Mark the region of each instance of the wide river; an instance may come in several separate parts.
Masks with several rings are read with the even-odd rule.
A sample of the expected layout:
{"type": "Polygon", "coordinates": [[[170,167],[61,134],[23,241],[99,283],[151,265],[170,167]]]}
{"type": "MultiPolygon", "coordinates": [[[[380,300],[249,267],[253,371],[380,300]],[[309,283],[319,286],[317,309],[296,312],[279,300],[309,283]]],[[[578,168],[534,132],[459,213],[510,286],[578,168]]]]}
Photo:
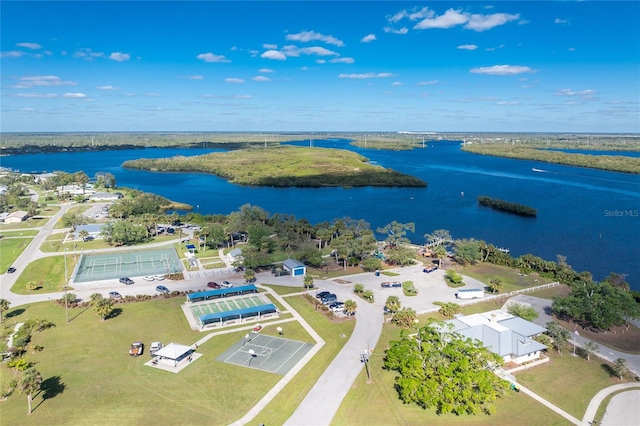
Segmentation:
{"type": "MultiPolygon", "coordinates": [[[[348,149],[360,153],[379,165],[422,178],[429,183],[428,188],[324,188],[320,189],[243,187],[227,183],[224,179],[200,173],[162,173],[123,169],[120,164],[129,159],[196,155],[217,150],[164,148],[153,148],[92,153],[67,153],[23,155],[0,158],[1,165],[25,172],[62,170],[68,172],[83,170],[92,178],[99,171],[114,173],[119,185],[154,193],[193,205],[195,211],[205,214],[227,214],[247,203],[261,207],[271,213],[288,213],[315,223],[346,217],[368,220],[374,230],[393,221],[415,223],[416,232],[408,236],[415,244],[425,243],[424,235],[436,229],[448,229],[454,238],[476,238],[510,249],[512,256],[531,253],[549,260],[556,260],[556,255],[562,254],[576,271],[588,270],[600,281],[611,272],[624,273],[634,289],[640,290],[640,176],[528,161],[476,155],[460,151],[460,142],[428,142],[427,147],[406,151],[369,150],[350,146],[346,140],[313,141],[313,146],[348,149]],[[480,194],[530,206],[538,210],[537,218],[524,218],[479,206],[476,199],[480,194]]],[[[296,144],[308,145],[307,141],[296,144]]]]}

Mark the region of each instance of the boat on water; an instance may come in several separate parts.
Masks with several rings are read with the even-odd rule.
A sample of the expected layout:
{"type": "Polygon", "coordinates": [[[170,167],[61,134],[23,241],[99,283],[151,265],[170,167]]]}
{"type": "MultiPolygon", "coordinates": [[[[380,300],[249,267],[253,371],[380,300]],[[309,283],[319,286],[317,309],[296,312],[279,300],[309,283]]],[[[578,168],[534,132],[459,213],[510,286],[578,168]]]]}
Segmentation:
{"type": "Polygon", "coordinates": [[[535,168],[532,168],[532,171],[535,172],[544,172],[544,170],[535,168]]]}
{"type": "Polygon", "coordinates": [[[497,250],[504,253],[509,254],[510,252],[511,251],[507,248],[501,247],[496,247],[496,251],[497,250]]]}

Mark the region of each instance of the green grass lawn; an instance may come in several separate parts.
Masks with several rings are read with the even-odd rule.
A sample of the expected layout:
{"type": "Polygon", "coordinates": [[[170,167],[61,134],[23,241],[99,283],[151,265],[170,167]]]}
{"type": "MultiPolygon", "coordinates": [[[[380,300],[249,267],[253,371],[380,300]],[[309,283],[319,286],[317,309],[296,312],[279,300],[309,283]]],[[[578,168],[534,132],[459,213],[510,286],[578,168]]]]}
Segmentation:
{"type": "Polygon", "coordinates": [[[606,387],[623,382],[610,374],[605,362],[596,357],[591,357],[591,362],[581,357],[571,355],[571,349],[566,349],[561,357],[554,351],[549,351],[550,362],[529,370],[515,373],[517,381],[577,418],[581,420],[590,401],[597,392],[606,387]]]}
{"type": "MultiPolygon", "coordinates": [[[[65,323],[65,308],[49,302],[9,309],[6,323],[8,327],[27,318],[42,318],[56,323],[55,327],[33,335],[32,343],[44,346],[44,350],[38,354],[27,353],[26,358],[36,364],[44,379],[43,390],[34,397],[32,415],[28,417],[26,396],[15,391],[2,406],[2,424],[108,425],[161,424],[228,424],[243,416],[283,376],[219,362],[215,358],[244,336],[246,330],[216,336],[197,348],[204,355],[178,374],[152,369],[143,365],[148,359],[148,346],[151,341],[173,342],[190,345],[205,335],[190,329],[179,306],[184,298],[159,298],[151,301],[115,305],[121,311],[116,317],[102,322],[92,309],[71,309],[71,323],[65,323]],[[144,354],[139,359],[128,356],[129,344],[140,339],[146,345],[144,354]]],[[[319,376],[347,340],[355,322],[333,323],[317,313],[299,297],[288,301],[297,307],[328,343],[259,417],[266,424],[280,424],[290,415],[319,376]]],[[[285,337],[311,343],[311,338],[299,324],[293,322],[280,325],[285,331],[285,337]]],[[[4,389],[15,374],[3,364],[0,368],[0,385],[4,389]]],[[[262,331],[277,336],[276,326],[266,326],[262,331]]]]}
{"type": "Polygon", "coordinates": [[[6,231],[1,233],[2,237],[24,237],[35,236],[40,232],[37,230],[19,230],[15,231],[6,231]]]}
{"type": "Polygon", "coordinates": [[[354,383],[333,420],[331,425],[457,425],[485,425],[489,426],[500,425],[570,425],[566,420],[522,393],[510,392],[496,403],[497,412],[493,415],[459,416],[451,414],[436,415],[434,410],[425,410],[415,405],[406,405],[401,402],[394,388],[396,373],[382,369],[385,348],[390,340],[398,339],[400,329],[390,324],[384,324],[381,337],[370,359],[370,370],[372,383],[367,384],[367,377],[364,369],[354,383]]]}
{"type": "Polygon", "coordinates": [[[535,273],[524,275],[520,275],[517,269],[486,263],[479,263],[475,265],[455,267],[456,271],[462,274],[476,279],[488,285],[490,281],[495,278],[499,278],[503,284],[503,288],[500,293],[505,293],[552,282],[552,280],[541,277],[535,273]]]}
{"type": "MultiPolygon", "coordinates": [[[[74,245],[76,250],[79,254],[83,249],[84,251],[108,248],[113,248],[113,246],[108,244],[105,240],[101,238],[85,241],[70,241],[63,243],[65,237],[65,233],[58,233],[49,235],[41,247],[41,251],[49,253],[52,252],[63,252],[65,248],[71,253],[74,249],[74,245]]],[[[122,247],[123,250],[130,249],[142,249],[147,244],[171,241],[177,237],[162,235],[152,239],[149,243],[139,244],[140,245],[122,247]]]]}
{"type": "Polygon", "coordinates": [[[2,238],[0,241],[0,272],[4,273],[9,266],[21,255],[24,250],[31,242],[33,238],[2,238]]]}
{"type": "Polygon", "coordinates": [[[22,229],[27,229],[40,227],[45,225],[50,218],[31,218],[27,220],[19,223],[4,224],[4,223],[0,224],[0,232],[22,229]]]}
{"type": "MultiPolygon", "coordinates": [[[[262,284],[265,286],[270,288],[280,295],[285,295],[302,292],[306,290],[302,285],[299,287],[282,286],[273,284],[262,284]]],[[[313,292],[313,290],[311,294],[315,294],[313,292]]]]}
{"type": "MultiPolygon", "coordinates": [[[[46,293],[62,291],[62,288],[65,283],[64,276],[64,256],[55,256],[38,259],[30,263],[20,275],[10,290],[17,294],[31,294],[46,293]],[[33,291],[27,290],[27,283],[33,282],[41,287],[37,290],[33,291]]],[[[79,257],[75,260],[72,254],[67,254],[67,270],[70,275],[79,257]]]]}

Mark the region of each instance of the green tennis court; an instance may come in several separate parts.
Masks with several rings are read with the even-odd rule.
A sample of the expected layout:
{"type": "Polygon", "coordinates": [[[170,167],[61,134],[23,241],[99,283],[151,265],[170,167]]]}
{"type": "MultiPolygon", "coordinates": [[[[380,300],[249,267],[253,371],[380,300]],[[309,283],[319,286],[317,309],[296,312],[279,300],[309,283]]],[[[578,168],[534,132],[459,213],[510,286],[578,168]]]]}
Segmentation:
{"type": "Polygon", "coordinates": [[[232,299],[219,299],[202,302],[197,302],[197,304],[189,305],[189,308],[192,314],[195,318],[214,313],[226,312],[234,310],[243,309],[251,307],[260,306],[271,302],[264,300],[259,294],[246,297],[236,297],[232,299]]]}
{"type": "Polygon", "coordinates": [[[311,349],[314,345],[311,343],[307,343],[271,336],[254,333],[249,333],[249,339],[243,338],[216,359],[219,361],[278,374],[284,375],[292,369],[311,349]]]}
{"type": "Polygon", "coordinates": [[[118,278],[123,277],[132,277],[172,273],[182,271],[183,267],[178,255],[174,248],[128,251],[118,251],[112,253],[82,254],[74,273],[74,282],[83,282],[118,278]]]}

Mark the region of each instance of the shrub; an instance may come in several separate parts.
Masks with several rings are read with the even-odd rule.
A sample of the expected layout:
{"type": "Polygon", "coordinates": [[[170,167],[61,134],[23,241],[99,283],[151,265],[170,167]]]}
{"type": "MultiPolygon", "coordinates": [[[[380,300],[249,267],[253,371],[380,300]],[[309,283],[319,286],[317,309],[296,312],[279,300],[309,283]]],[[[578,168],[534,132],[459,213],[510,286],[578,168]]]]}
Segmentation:
{"type": "Polygon", "coordinates": [[[462,275],[459,274],[455,271],[451,269],[446,272],[445,276],[445,280],[448,286],[451,287],[459,287],[464,286],[463,279],[462,275]]]}
{"type": "Polygon", "coordinates": [[[412,281],[406,281],[402,283],[403,291],[406,296],[417,296],[418,292],[414,285],[412,281]]]}

